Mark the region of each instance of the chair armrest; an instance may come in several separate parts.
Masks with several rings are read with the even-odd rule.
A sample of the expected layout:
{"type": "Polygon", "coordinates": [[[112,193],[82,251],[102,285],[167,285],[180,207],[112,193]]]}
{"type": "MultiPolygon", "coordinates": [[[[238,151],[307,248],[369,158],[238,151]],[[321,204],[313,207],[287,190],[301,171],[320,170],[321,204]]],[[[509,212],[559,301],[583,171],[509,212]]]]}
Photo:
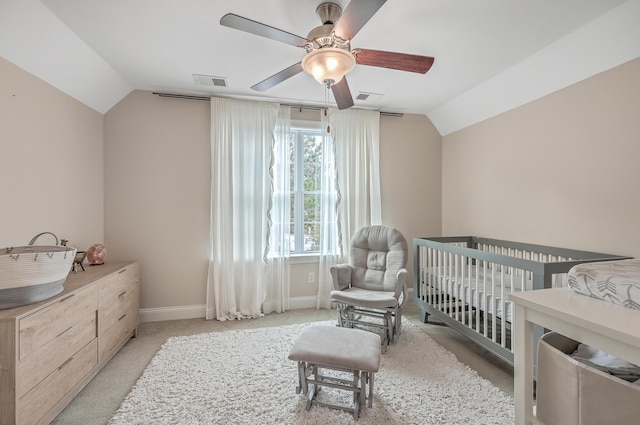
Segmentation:
{"type": "Polygon", "coordinates": [[[350,264],[338,264],[330,267],[330,272],[332,277],[334,290],[344,290],[350,287],[351,281],[352,268],[350,264]]]}
{"type": "Polygon", "coordinates": [[[396,275],[397,282],[396,284],[395,299],[399,299],[400,295],[402,295],[402,301],[400,306],[403,306],[408,300],[406,284],[408,277],[408,271],[404,268],[398,271],[396,275]]]}

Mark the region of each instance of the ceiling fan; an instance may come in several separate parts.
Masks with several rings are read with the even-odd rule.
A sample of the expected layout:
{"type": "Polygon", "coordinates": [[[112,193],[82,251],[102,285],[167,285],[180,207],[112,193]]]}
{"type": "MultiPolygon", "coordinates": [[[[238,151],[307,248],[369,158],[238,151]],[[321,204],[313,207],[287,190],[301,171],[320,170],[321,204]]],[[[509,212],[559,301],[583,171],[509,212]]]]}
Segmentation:
{"type": "Polygon", "coordinates": [[[339,109],[347,109],[354,104],[345,75],[353,69],[356,64],[387,68],[425,74],[433,64],[434,58],[425,56],[358,48],[351,50],[350,41],[380,8],[387,0],[351,0],[343,12],[340,6],[334,3],[321,3],[315,11],[323,24],[310,31],[306,38],[279,29],[229,12],[220,19],[221,25],[240,30],[305,49],[307,53],[301,61],[250,87],[258,91],[264,91],[303,71],[307,72],[326,87],[331,89],[339,109]]]}

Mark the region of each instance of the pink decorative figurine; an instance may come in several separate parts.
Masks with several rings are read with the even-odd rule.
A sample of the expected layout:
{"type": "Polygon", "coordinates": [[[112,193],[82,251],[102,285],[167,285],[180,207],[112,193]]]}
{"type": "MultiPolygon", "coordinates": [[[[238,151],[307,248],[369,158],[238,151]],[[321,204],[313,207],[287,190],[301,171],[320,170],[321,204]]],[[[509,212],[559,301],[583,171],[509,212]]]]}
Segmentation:
{"type": "Polygon", "coordinates": [[[99,265],[104,264],[106,256],[106,247],[103,243],[99,243],[93,245],[89,247],[86,254],[86,258],[90,265],[99,265]]]}

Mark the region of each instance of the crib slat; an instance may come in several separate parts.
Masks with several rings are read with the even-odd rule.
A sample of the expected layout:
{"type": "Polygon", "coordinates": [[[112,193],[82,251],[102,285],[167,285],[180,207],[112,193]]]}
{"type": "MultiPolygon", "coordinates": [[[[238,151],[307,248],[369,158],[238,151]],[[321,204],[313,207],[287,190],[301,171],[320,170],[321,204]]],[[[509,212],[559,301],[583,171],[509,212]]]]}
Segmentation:
{"type": "Polygon", "coordinates": [[[504,331],[506,311],[504,307],[505,299],[506,301],[505,284],[506,279],[505,276],[504,267],[502,267],[500,281],[500,302],[499,302],[501,314],[500,317],[500,343],[504,346],[504,331]]]}
{"type": "Polygon", "coordinates": [[[497,316],[498,300],[495,292],[496,290],[495,281],[496,283],[496,265],[492,261],[491,266],[491,292],[492,306],[491,310],[493,314],[491,314],[491,337],[492,341],[496,342],[497,334],[496,336],[497,316]]]}
{"type": "Polygon", "coordinates": [[[424,301],[428,300],[429,282],[429,264],[427,256],[429,248],[419,247],[420,268],[421,278],[420,282],[422,290],[421,291],[421,296],[424,301]]]}
{"type": "Polygon", "coordinates": [[[484,260],[482,270],[482,283],[483,301],[484,311],[483,330],[483,334],[486,338],[488,335],[488,321],[487,319],[488,315],[487,311],[490,303],[489,296],[487,289],[487,261],[484,260]]]}
{"type": "Polygon", "coordinates": [[[467,296],[468,287],[466,283],[466,271],[467,257],[462,255],[461,264],[461,278],[462,288],[461,286],[462,293],[462,297],[461,301],[463,311],[461,313],[462,324],[465,325],[468,321],[468,317],[467,313],[468,309],[467,296]]]}
{"type": "Polygon", "coordinates": [[[456,321],[460,321],[459,307],[460,309],[460,291],[461,283],[460,285],[459,266],[459,261],[460,259],[458,254],[455,254],[455,258],[454,265],[455,269],[454,276],[455,274],[453,285],[455,288],[454,305],[455,313],[455,317],[456,321]]]}

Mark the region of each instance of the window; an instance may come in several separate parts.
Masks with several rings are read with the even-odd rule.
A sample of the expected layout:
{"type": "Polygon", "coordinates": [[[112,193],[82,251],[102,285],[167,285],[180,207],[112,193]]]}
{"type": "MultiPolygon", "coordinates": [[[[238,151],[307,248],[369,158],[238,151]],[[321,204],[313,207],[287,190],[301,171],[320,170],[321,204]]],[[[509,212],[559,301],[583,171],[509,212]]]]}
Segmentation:
{"type": "Polygon", "coordinates": [[[290,142],[290,154],[291,162],[290,166],[291,196],[290,250],[292,254],[300,254],[318,252],[320,237],[320,205],[322,150],[322,137],[319,123],[311,122],[307,123],[292,123],[290,142]]]}

